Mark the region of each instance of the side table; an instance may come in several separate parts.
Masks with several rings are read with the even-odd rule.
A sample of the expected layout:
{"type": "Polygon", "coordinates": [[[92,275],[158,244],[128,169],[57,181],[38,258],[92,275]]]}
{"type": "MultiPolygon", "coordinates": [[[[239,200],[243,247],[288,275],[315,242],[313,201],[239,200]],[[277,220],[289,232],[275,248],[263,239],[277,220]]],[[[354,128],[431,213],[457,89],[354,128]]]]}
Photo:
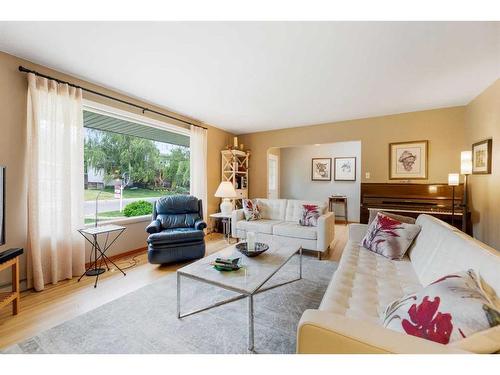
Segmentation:
{"type": "Polygon", "coordinates": [[[89,266],[83,274],[79,277],[78,282],[86,275],[89,276],[96,276],[94,287],[95,289],[97,286],[99,275],[106,271],[102,267],[103,261],[108,271],[109,271],[108,261],[112,264],[125,276],[126,276],[125,272],[112,261],[105,253],[121,235],[125,231],[126,227],[111,224],[107,225],[85,228],[77,231],[91,244],[92,248],[90,255],[90,259],[89,266]],[[105,237],[104,245],[99,243],[99,236],[105,237]],[[114,238],[110,241],[110,234],[114,234],[114,238]]]}
{"type": "Polygon", "coordinates": [[[208,215],[215,220],[219,219],[222,221],[223,227],[223,233],[225,240],[229,243],[231,243],[231,215],[226,215],[222,213],[215,213],[215,214],[208,215]]]}
{"type": "Polygon", "coordinates": [[[19,273],[19,256],[25,251],[21,248],[15,248],[4,251],[0,253],[0,271],[11,268],[12,276],[12,292],[0,292],[0,308],[12,303],[12,311],[13,315],[17,315],[19,311],[20,300],[19,273]]]}
{"type": "MultiPolygon", "coordinates": [[[[347,225],[348,221],[348,213],[347,196],[334,195],[329,197],[329,211],[332,212],[334,211],[334,204],[337,203],[342,203],[344,206],[344,217],[343,215],[345,225],[347,225]]],[[[336,214],[336,217],[343,217],[341,216],[337,216],[336,214]]]]}

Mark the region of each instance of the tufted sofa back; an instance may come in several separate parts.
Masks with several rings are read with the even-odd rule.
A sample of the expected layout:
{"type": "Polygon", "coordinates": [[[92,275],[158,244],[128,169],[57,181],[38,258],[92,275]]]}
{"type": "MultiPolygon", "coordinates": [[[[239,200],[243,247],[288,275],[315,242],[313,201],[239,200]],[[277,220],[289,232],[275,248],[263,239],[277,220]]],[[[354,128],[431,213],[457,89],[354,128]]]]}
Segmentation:
{"type": "Polygon", "coordinates": [[[326,202],[316,201],[297,200],[293,199],[287,199],[285,220],[292,222],[298,222],[302,215],[303,205],[307,204],[311,204],[319,206],[319,212],[321,216],[325,213],[327,206],[326,202]]]}
{"type": "Polygon", "coordinates": [[[202,209],[202,201],[193,196],[185,195],[174,195],[160,198],[155,202],[153,213],[153,220],[158,219],[161,223],[162,229],[177,228],[185,228],[194,227],[196,221],[201,220],[203,216],[202,209]]]}
{"type": "Polygon", "coordinates": [[[474,239],[460,231],[434,217],[422,214],[418,217],[416,223],[421,226],[421,230],[409,251],[409,257],[421,283],[427,285],[441,277],[453,273],[473,269],[478,272],[488,285],[493,288],[498,296],[500,296],[500,252],[474,239]]]}
{"type": "Polygon", "coordinates": [[[262,219],[279,220],[285,221],[286,199],[270,199],[258,198],[257,201],[259,206],[262,219]]]}

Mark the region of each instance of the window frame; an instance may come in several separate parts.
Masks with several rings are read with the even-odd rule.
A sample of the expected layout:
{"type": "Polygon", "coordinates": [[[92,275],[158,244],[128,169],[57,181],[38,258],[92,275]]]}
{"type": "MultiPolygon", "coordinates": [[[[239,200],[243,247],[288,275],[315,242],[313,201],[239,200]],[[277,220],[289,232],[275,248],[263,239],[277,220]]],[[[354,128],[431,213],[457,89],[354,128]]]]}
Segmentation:
{"type": "MultiPolygon", "coordinates": [[[[82,99],[82,112],[87,111],[136,123],[142,125],[179,134],[184,135],[190,138],[190,129],[177,125],[162,121],[156,120],[146,116],[134,113],[96,102],[86,99],[82,99]]],[[[131,224],[149,221],[152,219],[151,215],[141,215],[143,216],[130,217],[103,221],[107,224],[131,224]]],[[[95,226],[95,222],[91,224],[85,224],[84,227],[86,228],[95,226]]]]}

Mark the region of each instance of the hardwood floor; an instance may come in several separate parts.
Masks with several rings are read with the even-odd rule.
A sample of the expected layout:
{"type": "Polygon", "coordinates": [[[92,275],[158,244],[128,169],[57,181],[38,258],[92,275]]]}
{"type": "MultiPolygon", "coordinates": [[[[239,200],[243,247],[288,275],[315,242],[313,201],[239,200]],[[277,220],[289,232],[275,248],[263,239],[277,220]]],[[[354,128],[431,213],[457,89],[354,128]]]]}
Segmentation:
{"type": "MultiPolygon", "coordinates": [[[[126,270],[127,276],[123,276],[120,272],[114,269],[101,275],[97,289],[93,287],[94,277],[85,277],[78,283],[76,277],[70,280],[60,282],[56,285],[48,285],[44,291],[38,293],[32,290],[21,292],[20,313],[16,316],[11,316],[11,306],[0,309],[0,348],[4,348],[35,335],[40,332],[48,329],[118,298],[151,283],[168,274],[174,272],[184,264],[179,264],[164,266],[151,265],[147,261],[145,252],[137,255],[124,258],[114,262],[120,267],[133,266],[126,270]]],[[[347,238],[347,227],[343,224],[336,224],[335,240],[329,252],[322,258],[335,261],[339,260],[347,238]]],[[[207,236],[207,255],[228,246],[220,234],[215,233],[207,236]]]]}

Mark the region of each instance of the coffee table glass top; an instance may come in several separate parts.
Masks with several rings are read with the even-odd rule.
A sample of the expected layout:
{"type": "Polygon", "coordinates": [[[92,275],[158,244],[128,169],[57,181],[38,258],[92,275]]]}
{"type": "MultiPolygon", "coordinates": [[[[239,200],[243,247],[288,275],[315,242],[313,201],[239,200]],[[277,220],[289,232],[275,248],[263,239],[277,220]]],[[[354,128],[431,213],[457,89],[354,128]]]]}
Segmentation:
{"type": "Polygon", "coordinates": [[[265,241],[269,246],[268,250],[256,257],[249,258],[238,251],[234,245],[230,246],[226,248],[179,269],[177,272],[182,275],[190,277],[215,285],[238,292],[245,294],[252,294],[256,291],[288,261],[292,256],[300,251],[300,246],[283,240],[265,241]],[[224,272],[215,270],[211,264],[217,257],[241,257],[241,263],[243,267],[236,271],[224,272]]]}

